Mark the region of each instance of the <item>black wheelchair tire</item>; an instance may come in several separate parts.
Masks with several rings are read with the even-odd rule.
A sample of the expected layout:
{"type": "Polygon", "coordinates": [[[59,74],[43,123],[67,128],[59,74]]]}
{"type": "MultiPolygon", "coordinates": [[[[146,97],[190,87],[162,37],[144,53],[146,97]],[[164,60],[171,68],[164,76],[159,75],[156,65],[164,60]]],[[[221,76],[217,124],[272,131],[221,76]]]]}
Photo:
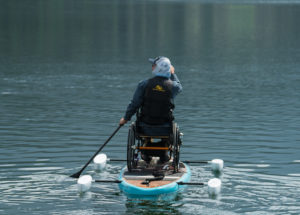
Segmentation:
{"type": "Polygon", "coordinates": [[[173,163],[174,173],[178,172],[179,171],[179,167],[180,151],[180,135],[179,130],[176,123],[174,123],[173,126],[173,151],[173,163]]]}
{"type": "Polygon", "coordinates": [[[137,167],[137,162],[135,161],[136,147],[135,129],[135,125],[133,122],[129,128],[128,136],[127,149],[127,168],[129,172],[130,172],[137,167]]]}

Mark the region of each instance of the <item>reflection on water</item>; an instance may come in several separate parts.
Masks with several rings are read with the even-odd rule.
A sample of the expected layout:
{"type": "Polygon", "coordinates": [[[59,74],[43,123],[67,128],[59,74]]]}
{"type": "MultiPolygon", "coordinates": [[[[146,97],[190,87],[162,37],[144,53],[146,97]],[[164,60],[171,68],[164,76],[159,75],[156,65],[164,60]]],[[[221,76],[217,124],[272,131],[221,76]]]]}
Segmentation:
{"type": "MultiPolygon", "coordinates": [[[[91,0],[81,1],[38,1],[34,0],[22,1],[0,1],[0,212],[4,214],[154,214],[277,214],[299,214],[299,175],[300,75],[300,30],[298,26],[300,7],[296,1],[280,1],[279,5],[271,1],[197,1],[106,1],[91,0]],[[176,98],[175,117],[184,135],[181,156],[182,160],[210,160],[218,157],[225,161],[224,173],[220,176],[223,185],[221,195],[216,199],[209,198],[206,186],[189,186],[184,192],[167,199],[160,197],[156,200],[129,198],[120,192],[117,185],[94,183],[90,191],[81,196],[77,192],[76,181],[68,176],[81,168],[116,128],[139,81],[151,76],[151,67],[146,60],[157,55],[166,55],[170,58],[183,85],[183,93],[176,98]]],[[[110,158],[125,159],[127,127],[123,127],[102,151],[110,158]]],[[[95,173],[90,166],[85,172],[98,179],[116,179],[125,163],[109,163],[106,171],[95,173]]],[[[193,181],[206,183],[215,176],[210,171],[209,166],[191,166],[193,181]]]]}
{"type": "Polygon", "coordinates": [[[128,198],[126,204],[126,214],[131,214],[135,213],[140,214],[182,214],[179,210],[183,205],[183,203],[179,201],[182,199],[180,195],[181,194],[170,194],[168,195],[161,196],[157,197],[153,197],[151,200],[151,197],[145,198],[147,197],[137,198],[128,198]]]}
{"type": "Polygon", "coordinates": [[[181,1],[170,3],[163,1],[159,2],[147,1],[140,2],[132,1],[124,3],[117,1],[100,1],[90,0],[83,3],[79,1],[30,1],[30,4],[17,4],[13,1],[3,2],[1,29],[4,34],[1,38],[1,56],[8,60],[48,62],[105,62],[142,60],[161,52],[175,59],[178,64],[210,61],[207,66],[217,67],[216,59],[238,66],[250,62],[256,63],[262,61],[270,60],[274,63],[279,62],[274,57],[280,55],[280,61],[296,63],[295,58],[287,57],[293,54],[299,55],[298,49],[299,43],[299,31],[297,18],[293,17],[299,12],[299,7],[291,5],[231,4],[202,4],[196,1],[187,2],[181,1]],[[265,60],[260,57],[270,55],[265,60]]]}

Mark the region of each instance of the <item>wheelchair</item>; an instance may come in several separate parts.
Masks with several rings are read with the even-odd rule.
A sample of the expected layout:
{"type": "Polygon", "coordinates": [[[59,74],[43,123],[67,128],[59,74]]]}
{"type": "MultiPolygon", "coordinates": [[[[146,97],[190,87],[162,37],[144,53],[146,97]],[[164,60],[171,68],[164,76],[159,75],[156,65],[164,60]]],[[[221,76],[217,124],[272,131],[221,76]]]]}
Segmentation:
{"type": "Polygon", "coordinates": [[[137,121],[131,124],[129,128],[128,136],[127,149],[127,168],[129,172],[140,169],[139,165],[139,161],[143,160],[143,155],[148,153],[149,154],[157,155],[158,150],[163,153],[167,152],[169,159],[172,163],[173,171],[175,173],[179,171],[179,163],[181,140],[180,134],[178,125],[173,122],[167,125],[151,125],[140,123],[137,121]],[[165,146],[155,146],[156,142],[153,141],[160,140],[160,144],[161,142],[165,143],[165,146]]]}

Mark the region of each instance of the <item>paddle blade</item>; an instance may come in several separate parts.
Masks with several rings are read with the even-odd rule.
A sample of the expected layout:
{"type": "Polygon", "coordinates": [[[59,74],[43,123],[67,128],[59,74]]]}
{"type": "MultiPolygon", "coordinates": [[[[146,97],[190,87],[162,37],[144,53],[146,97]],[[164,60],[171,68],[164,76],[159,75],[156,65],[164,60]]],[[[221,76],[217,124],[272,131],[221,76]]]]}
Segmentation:
{"type": "Polygon", "coordinates": [[[81,174],[81,170],[80,172],[78,172],[72,175],[70,175],[70,177],[75,178],[79,178],[81,174]]]}

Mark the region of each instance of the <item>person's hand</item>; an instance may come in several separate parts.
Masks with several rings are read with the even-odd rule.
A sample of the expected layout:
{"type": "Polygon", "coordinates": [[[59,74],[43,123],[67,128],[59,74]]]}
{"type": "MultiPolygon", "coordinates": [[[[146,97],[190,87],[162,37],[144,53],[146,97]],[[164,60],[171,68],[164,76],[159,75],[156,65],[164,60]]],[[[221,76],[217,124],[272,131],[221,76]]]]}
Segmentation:
{"type": "Polygon", "coordinates": [[[170,70],[171,74],[174,74],[175,73],[175,69],[171,64],[171,66],[170,70]]]}
{"type": "Polygon", "coordinates": [[[128,121],[123,118],[121,118],[119,124],[120,125],[122,126],[127,123],[127,122],[128,121]]]}

